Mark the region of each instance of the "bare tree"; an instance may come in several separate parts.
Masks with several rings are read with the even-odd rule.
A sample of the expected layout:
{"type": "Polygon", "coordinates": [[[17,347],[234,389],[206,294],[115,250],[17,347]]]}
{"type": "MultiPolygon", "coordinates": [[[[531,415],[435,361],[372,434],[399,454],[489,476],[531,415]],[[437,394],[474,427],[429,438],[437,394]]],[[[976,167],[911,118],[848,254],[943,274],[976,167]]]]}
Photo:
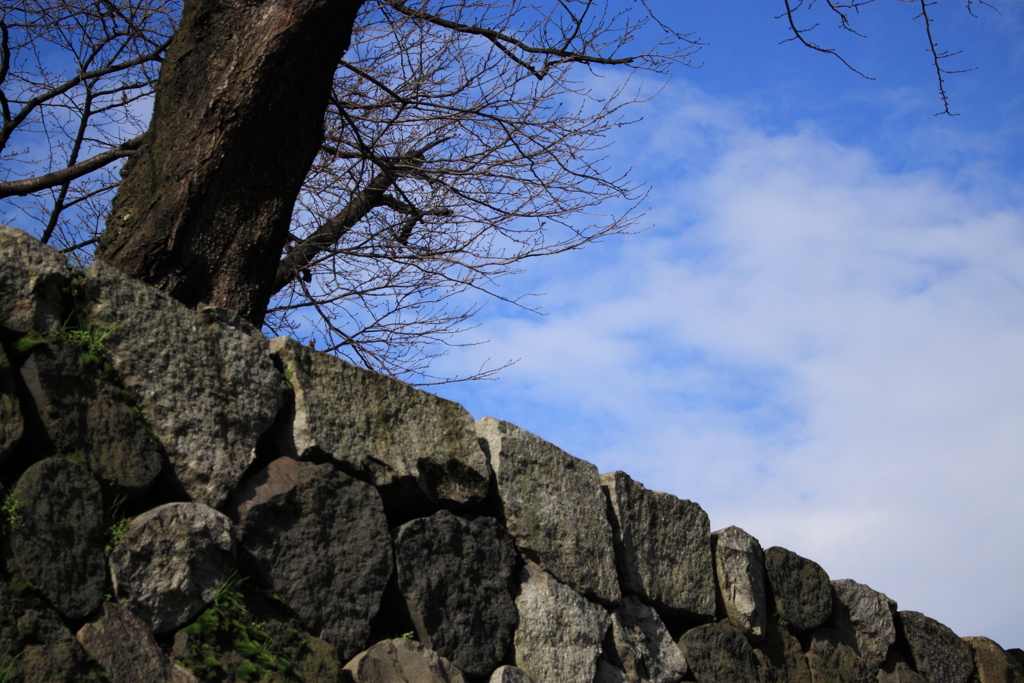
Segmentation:
{"type": "MultiPolygon", "coordinates": [[[[602,153],[610,131],[629,122],[628,105],[639,100],[643,75],[687,63],[701,43],[669,28],[652,15],[643,1],[619,5],[608,0],[504,0],[351,0],[346,4],[268,0],[239,6],[215,0],[153,0],[0,0],[0,106],[3,116],[1,195],[35,217],[39,236],[86,264],[101,239],[100,257],[194,306],[212,304],[232,307],[273,332],[287,332],[369,368],[422,382],[457,380],[429,376],[430,361],[457,340],[483,302],[501,295],[495,280],[519,270],[526,259],[567,251],[637,227],[644,190],[628,180],[628,169],[609,169],[602,153]],[[110,200],[123,159],[133,158],[111,214],[110,200]],[[156,113],[148,133],[145,120],[156,88],[156,113]]],[[[783,0],[783,18],[793,40],[847,62],[840,54],[809,39],[817,11],[836,18],[841,30],[854,32],[852,18],[868,0],[820,4],[783,0]]],[[[926,0],[917,1],[933,53],[943,108],[949,113],[943,61],[952,55],[937,50],[926,0]]]]}

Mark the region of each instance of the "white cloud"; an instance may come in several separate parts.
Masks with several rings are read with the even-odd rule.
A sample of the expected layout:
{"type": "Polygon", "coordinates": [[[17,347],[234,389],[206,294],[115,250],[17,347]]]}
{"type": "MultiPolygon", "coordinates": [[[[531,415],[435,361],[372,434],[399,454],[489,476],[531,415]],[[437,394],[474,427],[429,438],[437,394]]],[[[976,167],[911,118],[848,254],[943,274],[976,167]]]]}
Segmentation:
{"type": "Polygon", "coordinates": [[[692,95],[647,127],[653,134],[636,165],[662,172],[655,182],[656,229],[539,267],[548,318],[490,317],[479,332],[493,341],[476,352],[493,358],[522,357],[499,383],[444,391],[475,413],[494,412],[607,469],[623,469],[650,487],[695,500],[710,513],[713,529],[738,524],[769,545],[784,545],[821,563],[833,578],[854,578],[890,595],[905,609],[923,611],[965,635],[988,635],[1007,647],[1024,647],[1024,589],[1019,580],[1024,547],[1024,208],[995,204],[993,192],[927,173],[896,175],[882,172],[869,152],[842,147],[809,130],[772,137],[745,124],[728,105],[701,104],[692,95]],[[680,165],[696,151],[708,166],[680,165]]]}

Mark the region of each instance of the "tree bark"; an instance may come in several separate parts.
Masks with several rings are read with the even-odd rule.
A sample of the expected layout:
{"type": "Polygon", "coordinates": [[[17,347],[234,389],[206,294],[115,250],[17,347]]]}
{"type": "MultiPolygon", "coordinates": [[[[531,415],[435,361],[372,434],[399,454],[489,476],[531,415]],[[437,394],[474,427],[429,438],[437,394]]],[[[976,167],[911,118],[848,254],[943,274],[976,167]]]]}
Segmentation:
{"type": "Polygon", "coordinates": [[[362,0],[185,0],[181,20],[161,68],[150,129],[140,150],[126,163],[121,184],[95,256],[131,276],[162,289],[189,306],[216,305],[235,310],[255,324],[261,324],[271,295],[295,200],[323,139],[323,122],[335,70],[350,41],[353,22],[362,0]]]}

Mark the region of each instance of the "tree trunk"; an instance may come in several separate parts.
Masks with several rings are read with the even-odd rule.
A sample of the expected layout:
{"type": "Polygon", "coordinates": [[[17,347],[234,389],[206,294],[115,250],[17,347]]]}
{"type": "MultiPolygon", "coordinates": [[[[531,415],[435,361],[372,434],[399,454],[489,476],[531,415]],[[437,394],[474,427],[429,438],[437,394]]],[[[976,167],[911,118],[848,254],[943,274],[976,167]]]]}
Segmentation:
{"type": "Polygon", "coordinates": [[[235,310],[257,325],[261,324],[270,299],[295,200],[322,141],[324,117],[336,68],[350,41],[352,26],[361,0],[185,0],[181,20],[161,68],[151,125],[141,149],[130,159],[95,256],[127,274],[162,289],[189,306],[216,305],[235,310]]]}

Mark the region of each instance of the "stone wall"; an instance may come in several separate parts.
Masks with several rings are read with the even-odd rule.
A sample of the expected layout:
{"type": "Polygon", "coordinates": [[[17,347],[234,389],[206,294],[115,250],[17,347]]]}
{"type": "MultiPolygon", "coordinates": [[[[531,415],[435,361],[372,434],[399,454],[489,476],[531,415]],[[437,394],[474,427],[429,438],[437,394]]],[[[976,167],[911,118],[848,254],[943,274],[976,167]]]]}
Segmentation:
{"type": "Polygon", "coordinates": [[[282,338],[268,340],[228,311],[209,309],[197,313],[99,263],[76,273],[55,253],[17,230],[0,226],[0,469],[4,562],[0,586],[0,681],[287,681],[364,683],[470,681],[555,683],[849,681],[964,683],[1024,683],[1023,655],[984,638],[962,638],[924,614],[898,611],[896,601],[852,580],[832,581],[818,564],[780,547],[767,548],[736,526],[711,533],[707,515],[693,502],[648,489],[622,472],[605,473],[512,424],[488,417],[476,422],[458,405],[282,338]]]}

